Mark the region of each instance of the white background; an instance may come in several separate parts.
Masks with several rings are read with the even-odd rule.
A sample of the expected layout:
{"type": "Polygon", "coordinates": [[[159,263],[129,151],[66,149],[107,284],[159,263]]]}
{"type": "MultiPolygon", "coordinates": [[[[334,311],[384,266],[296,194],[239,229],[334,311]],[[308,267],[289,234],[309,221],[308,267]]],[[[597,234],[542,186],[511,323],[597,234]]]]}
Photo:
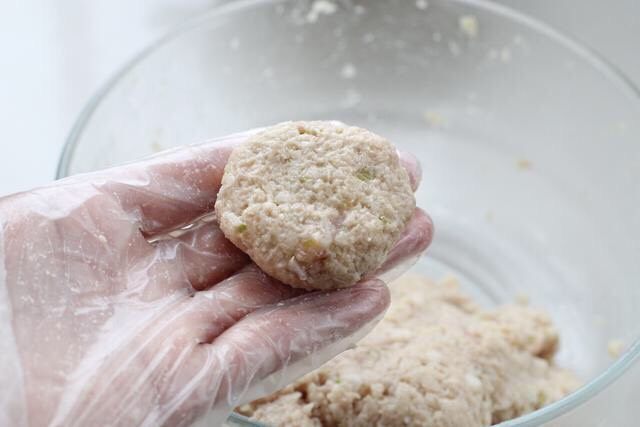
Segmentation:
{"type": "MultiPolygon", "coordinates": [[[[128,59],[150,42],[162,35],[174,25],[203,12],[219,2],[208,0],[0,0],[0,128],[0,195],[27,189],[44,183],[53,179],[60,152],[72,124],[89,97],[128,59]]],[[[537,17],[590,46],[607,58],[640,84],[640,0],[500,0],[505,3],[537,17]]]]}

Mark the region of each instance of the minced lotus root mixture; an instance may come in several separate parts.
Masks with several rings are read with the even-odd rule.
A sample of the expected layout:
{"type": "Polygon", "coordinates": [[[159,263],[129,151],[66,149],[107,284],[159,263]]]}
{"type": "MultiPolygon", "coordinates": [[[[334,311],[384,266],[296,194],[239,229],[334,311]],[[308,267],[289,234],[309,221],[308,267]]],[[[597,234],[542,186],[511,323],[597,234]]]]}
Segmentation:
{"type": "Polygon", "coordinates": [[[383,321],[353,349],[346,351],[315,371],[268,397],[237,408],[238,412],[272,426],[404,426],[455,427],[487,426],[530,412],[561,398],[576,388],[580,384],[572,373],[555,365],[553,359],[558,347],[558,334],[547,314],[524,304],[505,305],[494,309],[483,309],[462,292],[455,279],[447,279],[437,283],[422,277],[406,275],[390,285],[393,301],[383,321]]]}

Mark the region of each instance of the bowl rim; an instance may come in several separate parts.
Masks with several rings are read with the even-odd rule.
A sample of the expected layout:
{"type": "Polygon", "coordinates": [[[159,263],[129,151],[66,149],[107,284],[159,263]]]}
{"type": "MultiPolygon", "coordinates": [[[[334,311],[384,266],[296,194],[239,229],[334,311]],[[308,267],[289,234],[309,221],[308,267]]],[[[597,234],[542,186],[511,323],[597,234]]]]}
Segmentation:
{"type": "MultiPolygon", "coordinates": [[[[202,15],[177,26],[144,48],[130,59],[103,84],[90,98],[75,121],[67,137],[57,166],[55,179],[60,179],[69,175],[69,169],[78,143],[85,127],[104,98],[110,91],[132,68],[166,43],[212,19],[235,11],[268,3],[281,3],[288,0],[222,0],[202,15]]],[[[490,0],[448,0],[453,2],[482,10],[523,25],[571,51],[586,62],[621,90],[624,94],[640,104],[640,90],[630,78],[616,66],[593,49],[579,42],[548,24],[510,7],[494,3],[490,0]]],[[[548,422],[589,401],[615,381],[635,363],[640,363],[640,337],[637,337],[621,356],[610,364],[605,370],[573,392],[559,400],[527,414],[498,424],[502,427],[532,427],[548,422]]],[[[230,416],[238,424],[260,427],[265,425],[233,412],[230,416]]]]}

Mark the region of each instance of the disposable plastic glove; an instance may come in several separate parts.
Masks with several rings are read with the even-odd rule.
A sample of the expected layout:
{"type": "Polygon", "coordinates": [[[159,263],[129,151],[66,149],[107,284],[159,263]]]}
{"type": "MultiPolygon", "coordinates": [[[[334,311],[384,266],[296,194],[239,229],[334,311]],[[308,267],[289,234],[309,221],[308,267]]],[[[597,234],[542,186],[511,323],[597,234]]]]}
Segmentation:
{"type": "MultiPolygon", "coordinates": [[[[221,424],[235,406],[278,389],[352,345],[379,320],[389,301],[388,288],[377,278],[366,279],[353,288],[330,292],[304,293],[270,279],[224,237],[213,220],[168,236],[167,232],[192,223],[212,211],[230,146],[246,138],[244,133],[201,145],[182,148],[136,163],[61,180],[46,187],[0,199],[0,394],[0,426],[188,425],[205,417],[209,425],[221,424]]],[[[383,273],[416,256],[430,243],[432,229],[430,219],[418,210],[379,273],[383,273]]],[[[420,177],[416,162],[404,161],[415,186],[420,177]]]]}

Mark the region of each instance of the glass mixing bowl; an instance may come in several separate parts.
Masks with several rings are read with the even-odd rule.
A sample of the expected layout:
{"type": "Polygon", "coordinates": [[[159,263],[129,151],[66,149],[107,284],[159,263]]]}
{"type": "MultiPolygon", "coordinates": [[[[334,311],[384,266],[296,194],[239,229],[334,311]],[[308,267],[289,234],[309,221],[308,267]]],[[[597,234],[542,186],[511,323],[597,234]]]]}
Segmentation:
{"type": "Polygon", "coordinates": [[[174,32],[139,55],[92,99],[73,129],[59,166],[58,177],[101,168],[145,156],[162,149],[290,119],[335,119],[372,129],[421,158],[424,176],[417,202],[431,213],[437,230],[432,247],[414,268],[432,277],[454,272],[469,291],[486,304],[499,304],[525,293],[533,305],[549,311],[561,332],[560,364],[572,368],[584,381],[584,386],[562,400],[503,425],[518,426],[635,425],[635,394],[640,388],[640,128],[640,100],[637,90],[619,73],[587,49],[542,24],[502,6],[478,0],[356,1],[250,1],[227,3],[174,32]],[[608,353],[621,345],[625,348],[616,359],[608,353]]]}

